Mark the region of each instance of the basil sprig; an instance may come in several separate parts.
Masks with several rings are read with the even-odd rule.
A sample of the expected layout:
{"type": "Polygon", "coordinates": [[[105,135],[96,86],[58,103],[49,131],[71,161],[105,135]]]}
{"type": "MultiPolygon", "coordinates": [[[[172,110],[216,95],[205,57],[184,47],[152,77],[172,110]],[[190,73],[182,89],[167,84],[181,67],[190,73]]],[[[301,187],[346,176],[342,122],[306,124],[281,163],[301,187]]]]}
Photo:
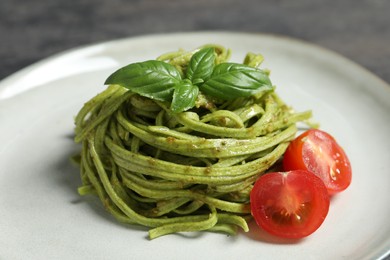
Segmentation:
{"type": "Polygon", "coordinates": [[[118,84],[142,96],[161,101],[171,102],[171,110],[174,112],[182,112],[194,107],[199,91],[219,99],[226,100],[230,100],[239,97],[247,97],[264,90],[272,89],[272,84],[267,74],[261,70],[244,64],[232,63],[222,63],[215,65],[216,55],[214,48],[210,47],[206,47],[199,50],[192,56],[183,77],[178,70],[172,65],[163,61],[151,60],[131,64],[119,69],[109,76],[104,84],[118,84]]]}

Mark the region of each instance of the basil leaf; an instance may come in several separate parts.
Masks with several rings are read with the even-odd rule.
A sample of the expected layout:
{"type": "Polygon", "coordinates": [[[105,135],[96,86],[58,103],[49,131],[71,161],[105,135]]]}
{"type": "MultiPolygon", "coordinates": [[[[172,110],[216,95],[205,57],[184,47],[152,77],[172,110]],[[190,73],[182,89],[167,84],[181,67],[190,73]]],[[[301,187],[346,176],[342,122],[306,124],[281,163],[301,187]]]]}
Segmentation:
{"type": "Polygon", "coordinates": [[[191,58],[186,72],[186,77],[191,80],[193,84],[197,84],[202,83],[209,78],[213,71],[213,68],[215,63],[216,55],[214,49],[215,48],[210,47],[208,48],[204,48],[195,53],[191,58]]]}
{"type": "Polygon", "coordinates": [[[272,89],[272,84],[267,74],[261,70],[243,64],[231,63],[221,63],[216,66],[211,76],[204,84],[200,85],[200,90],[206,94],[212,96],[226,100],[230,100],[239,97],[247,97],[255,94],[260,91],[267,89],[272,89]]]}
{"type": "Polygon", "coordinates": [[[194,107],[198,94],[199,90],[197,86],[193,85],[190,81],[186,80],[183,80],[183,81],[176,85],[175,88],[171,105],[171,110],[176,113],[185,111],[193,107],[194,107]]]}
{"type": "Polygon", "coordinates": [[[117,84],[129,89],[134,92],[146,97],[162,101],[170,101],[174,90],[174,86],[181,81],[181,77],[179,71],[172,65],[161,61],[153,60],[143,62],[135,63],[126,66],[118,70],[109,76],[105,82],[105,84],[117,84]]]}

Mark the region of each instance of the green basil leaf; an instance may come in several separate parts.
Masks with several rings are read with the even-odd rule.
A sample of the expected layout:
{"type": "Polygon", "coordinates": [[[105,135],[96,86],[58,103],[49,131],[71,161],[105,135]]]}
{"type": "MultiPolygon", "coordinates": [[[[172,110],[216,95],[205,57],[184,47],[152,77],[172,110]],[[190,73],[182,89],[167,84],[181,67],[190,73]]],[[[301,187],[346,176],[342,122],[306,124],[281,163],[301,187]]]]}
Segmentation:
{"type": "Polygon", "coordinates": [[[171,105],[171,110],[176,113],[185,111],[194,107],[198,94],[199,90],[197,86],[193,85],[190,81],[184,80],[183,81],[176,85],[175,88],[171,105]]]}
{"type": "Polygon", "coordinates": [[[210,47],[206,48],[202,48],[191,57],[186,73],[186,77],[191,80],[193,84],[197,84],[202,83],[207,80],[212,73],[215,63],[216,56],[214,48],[210,47]]]}
{"type": "Polygon", "coordinates": [[[117,84],[129,89],[134,92],[146,97],[162,101],[170,101],[174,90],[174,86],[178,84],[181,80],[181,76],[178,70],[172,65],[161,61],[153,60],[143,62],[135,63],[126,66],[118,70],[109,76],[105,82],[105,84],[117,84]]]}
{"type": "Polygon", "coordinates": [[[271,82],[267,74],[261,70],[243,64],[231,63],[222,63],[215,66],[215,67],[213,72],[209,79],[203,84],[199,86],[200,90],[206,94],[212,96],[226,100],[230,100],[239,97],[248,97],[266,89],[272,90],[272,86],[271,82]]]}

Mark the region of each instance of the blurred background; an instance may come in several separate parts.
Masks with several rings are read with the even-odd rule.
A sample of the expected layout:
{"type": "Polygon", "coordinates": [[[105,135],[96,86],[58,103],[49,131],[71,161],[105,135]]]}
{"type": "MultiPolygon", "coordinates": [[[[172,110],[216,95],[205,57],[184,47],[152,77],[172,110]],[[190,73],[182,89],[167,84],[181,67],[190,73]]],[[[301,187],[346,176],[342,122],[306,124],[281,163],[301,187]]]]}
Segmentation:
{"type": "Polygon", "coordinates": [[[305,40],[335,51],[363,66],[386,81],[390,83],[390,0],[384,0],[272,0],[196,0],[190,1],[174,0],[27,0],[0,0],[0,80],[5,77],[32,63],[56,53],[75,47],[114,39],[156,33],[218,30],[278,34],[305,40]]]}

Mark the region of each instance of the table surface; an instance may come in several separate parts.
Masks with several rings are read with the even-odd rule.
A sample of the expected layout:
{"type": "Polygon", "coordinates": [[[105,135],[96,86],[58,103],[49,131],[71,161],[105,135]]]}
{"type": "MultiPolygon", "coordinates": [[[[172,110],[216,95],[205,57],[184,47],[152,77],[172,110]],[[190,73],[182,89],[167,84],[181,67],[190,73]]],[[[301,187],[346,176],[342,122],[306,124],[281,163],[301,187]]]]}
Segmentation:
{"type": "Polygon", "coordinates": [[[0,80],[13,73],[33,63],[56,53],[78,46],[120,38],[157,33],[218,30],[223,31],[255,32],[277,34],[296,38],[314,43],[337,52],[361,65],[387,82],[390,82],[390,0],[340,0],[336,1],[316,0],[267,0],[263,1],[253,0],[197,0],[191,1],[169,0],[106,0],[0,0],[0,80]]]}
{"type": "Polygon", "coordinates": [[[220,30],[269,33],[289,36],[314,43],[337,52],[363,66],[387,82],[390,82],[390,0],[343,0],[337,1],[315,0],[267,0],[263,1],[253,0],[201,0],[191,1],[169,0],[112,0],[108,1],[100,0],[0,0],[0,80],[26,66],[51,55],[77,46],[132,36],[157,33],[214,30],[220,30]]]}

